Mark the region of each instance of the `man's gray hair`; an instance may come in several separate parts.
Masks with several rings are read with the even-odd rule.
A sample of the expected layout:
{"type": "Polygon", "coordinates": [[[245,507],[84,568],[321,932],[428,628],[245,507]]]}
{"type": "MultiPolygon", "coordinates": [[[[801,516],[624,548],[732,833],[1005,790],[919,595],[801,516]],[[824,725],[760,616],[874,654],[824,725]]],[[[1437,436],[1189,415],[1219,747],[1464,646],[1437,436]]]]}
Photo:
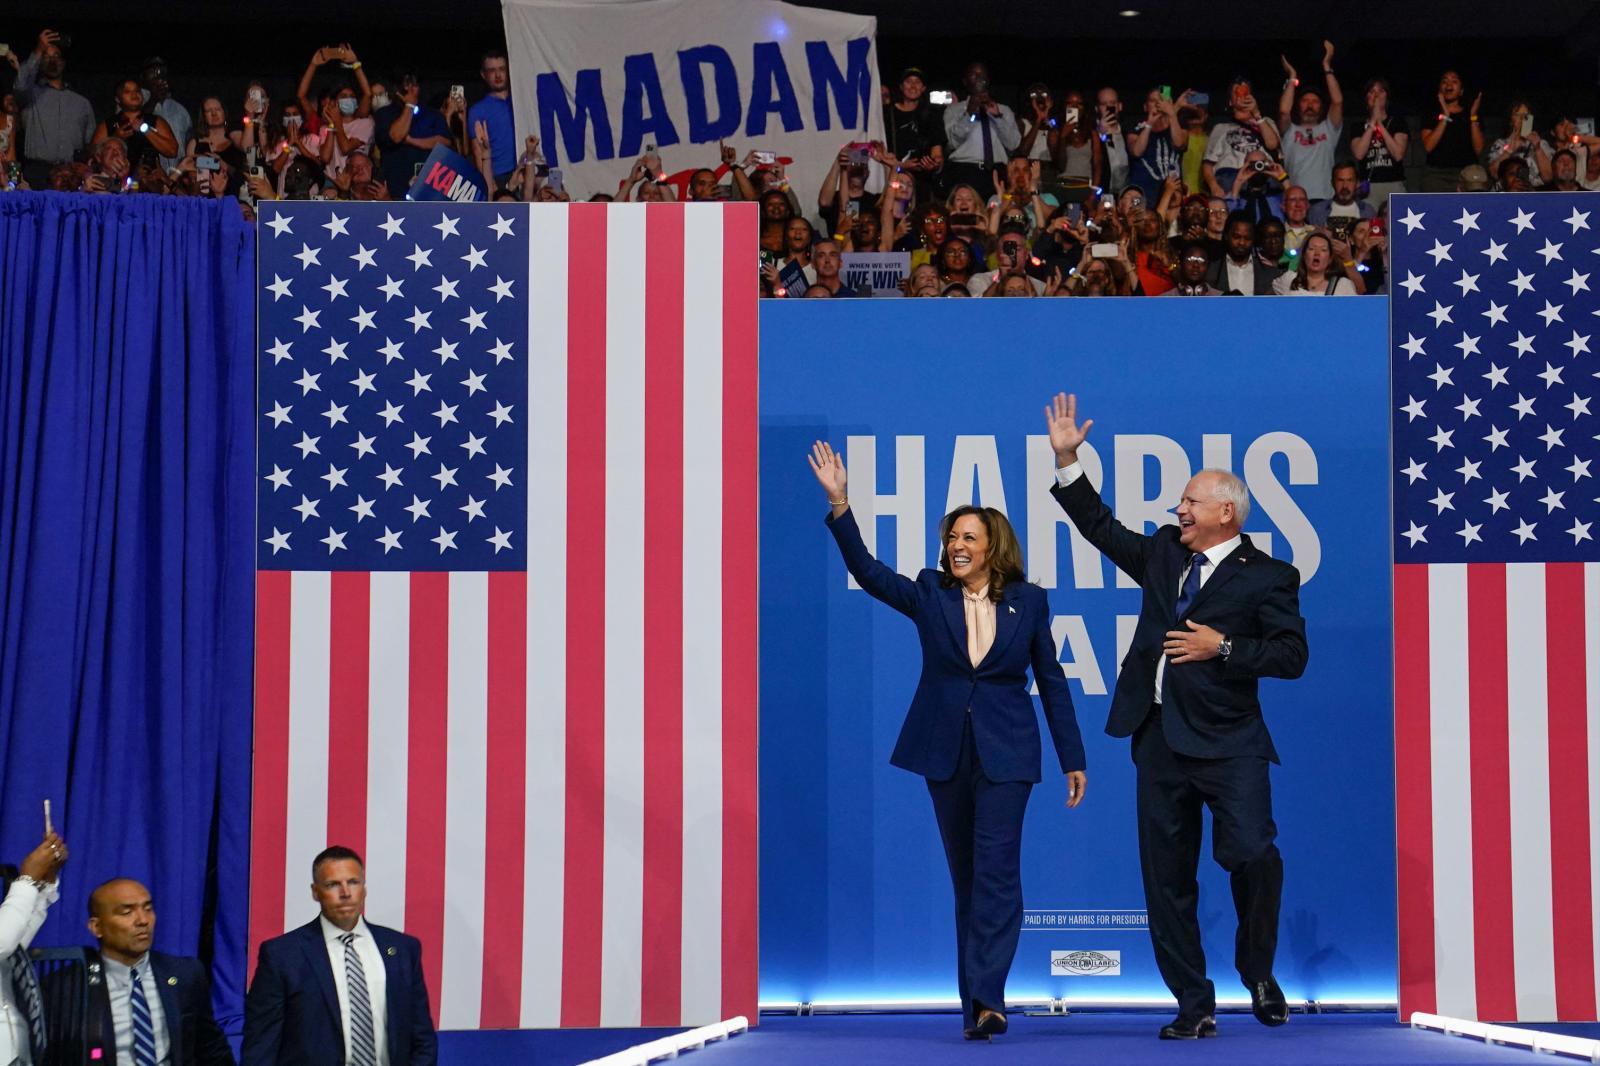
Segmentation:
{"type": "Polygon", "coordinates": [[[1220,469],[1211,468],[1200,471],[1203,474],[1213,475],[1216,481],[1214,498],[1232,503],[1240,528],[1246,522],[1250,511],[1250,500],[1249,491],[1245,483],[1230,471],[1220,469]]]}

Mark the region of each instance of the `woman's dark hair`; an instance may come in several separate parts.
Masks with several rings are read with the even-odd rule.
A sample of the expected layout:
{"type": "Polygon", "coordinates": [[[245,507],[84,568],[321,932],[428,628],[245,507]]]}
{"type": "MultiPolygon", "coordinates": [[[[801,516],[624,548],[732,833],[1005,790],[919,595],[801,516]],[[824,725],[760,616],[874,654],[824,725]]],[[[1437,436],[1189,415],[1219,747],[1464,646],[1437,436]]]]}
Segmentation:
{"type": "Polygon", "coordinates": [[[1298,290],[1307,288],[1306,281],[1308,272],[1306,251],[1312,240],[1321,240],[1327,245],[1329,264],[1324,273],[1325,280],[1336,280],[1340,275],[1336,272],[1332,237],[1323,231],[1317,230],[1309,234],[1301,244],[1295,266],[1295,276],[1290,288],[1298,290]]]}
{"type": "Polygon", "coordinates": [[[1005,515],[995,508],[966,505],[949,512],[942,520],[940,527],[940,553],[941,585],[953,588],[959,581],[951,574],[947,545],[954,525],[962,516],[975,515],[984,526],[988,537],[989,581],[989,598],[998,603],[1006,583],[1026,583],[1020,545],[1012,527],[1005,515]]]}

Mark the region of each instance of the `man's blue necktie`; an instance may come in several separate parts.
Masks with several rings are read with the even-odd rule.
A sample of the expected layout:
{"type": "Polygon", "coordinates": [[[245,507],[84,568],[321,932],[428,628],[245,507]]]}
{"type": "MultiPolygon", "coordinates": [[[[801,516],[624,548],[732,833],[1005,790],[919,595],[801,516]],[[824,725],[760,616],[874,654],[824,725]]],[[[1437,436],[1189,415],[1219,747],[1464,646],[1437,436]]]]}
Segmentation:
{"type": "Polygon", "coordinates": [[[1196,553],[1190,557],[1188,574],[1181,588],[1175,611],[1175,622],[1180,622],[1200,590],[1202,571],[1208,560],[1204,554],[1196,553]]]}
{"type": "Polygon", "coordinates": [[[149,1006],[142,983],[139,969],[134,967],[130,969],[130,1009],[133,1037],[133,1059],[135,1066],[157,1066],[153,1024],[149,1006]]]}

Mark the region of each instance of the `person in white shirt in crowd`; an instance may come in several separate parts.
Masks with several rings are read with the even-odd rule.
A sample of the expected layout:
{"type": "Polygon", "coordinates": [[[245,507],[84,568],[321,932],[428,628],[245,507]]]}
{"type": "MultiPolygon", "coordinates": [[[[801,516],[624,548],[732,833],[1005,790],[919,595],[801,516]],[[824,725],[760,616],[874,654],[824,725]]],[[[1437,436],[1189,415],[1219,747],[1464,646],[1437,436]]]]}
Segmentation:
{"type": "Polygon", "coordinates": [[[1303,243],[1294,269],[1285,271],[1273,285],[1277,295],[1300,296],[1336,295],[1340,296],[1361,295],[1363,283],[1352,259],[1337,260],[1334,240],[1325,233],[1318,231],[1308,236],[1303,243]]]}
{"type": "Polygon", "coordinates": [[[1054,99],[1049,86],[1041,82],[1036,82],[1029,86],[1024,98],[1025,102],[1019,120],[1022,129],[1021,140],[1014,155],[1029,161],[1034,179],[1043,185],[1056,181],[1056,172],[1050,149],[1050,132],[1060,127],[1060,120],[1054,99]]]}
{"type": "Polygon", "coordinates": [[[1013,111],[993,98],[988,67],[982,61],[968,64],[962,83],[966,98],[945,108],[944,117],[947,151],[943,179],[946,189],[962,183],[973,185],[984,198],[995,193],[994,168],[1004,164],[1022,139],[1013,111]]]}
{"type": "Polygon", "coordinates": [[[1391,193],[1404,191],[1404,158],[1410,140],[1404,121],[1391,107],[1388,82],[1382,78],[1372,78],[1368,82],[1364,93],[1367,106],[1367,120],[1361,131],[1352,140],[1351,151],[1359,166],[1359,175],[1367,184],[1366,201],[1376,209],[1382,209],[1391,193]]]}
{"type": "Polygon", "coordinates": [[[41,1061],[47,1035],[44,1026],[42,995],[27,950],[59,894],[58,875],[69,854],[63,840],[52,831],[46,833],[41,843],[22,861],[19,874],[12,879],[0,909],[0,1063],[26,1065],[41,1061]]]}
{"type": "Polygon", "coordinates": [[[1312,201],[1330,199],[1333,192],[1329,178],[1336,148],[1342,133],[1344,101],[1340,85],[1331,67],[1334,45],[1325,39],[1322,65],[1327,95],[1325,102],[1321,91],[1314,87],[1302,88],[1296,71],[1285,55],[1280,58],[1287,76],[1279,104],[1279,121],[1282,132],[1282,153],[1289,181],[1304,188],[1312,201]]]}
{"type": "Polygon", "coordinates": [[[1238,79],[1230,86],[1227,118],[1217,123],[1211,131],[1201,169],[1206,189],[1213,197],[1228,198],[1238,172],[1253,153],[1260,152],[1270,156],[1278,150],[1281,140],[1278,128],[1270,118],[1263,117],[1248,80],[1238,79]]]}
{"type": "Polygon", "coordinates": [[[1130,182],[1131,168],[1127,139],[1122,127],[1122,105],[1117,89],[1110,87],[1104,87],[1098,91],[1096,108],[1097,122],[1096,130],[1103,147],[1105,188],[1114,193],[1119,192],[1130,182]]]}

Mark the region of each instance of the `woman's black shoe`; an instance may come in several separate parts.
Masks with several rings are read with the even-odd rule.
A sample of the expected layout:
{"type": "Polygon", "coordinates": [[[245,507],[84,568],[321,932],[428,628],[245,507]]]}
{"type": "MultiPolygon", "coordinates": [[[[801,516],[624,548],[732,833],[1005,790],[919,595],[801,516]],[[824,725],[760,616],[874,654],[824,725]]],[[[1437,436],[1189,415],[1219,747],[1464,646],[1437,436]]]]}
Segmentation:
{"type": "Polygon", "coordinates": [[[988,1036],[1004,1034],[1008,1027],[1008,1021],[1006,1015],[1002,1012],[989,1009],[984,1009],[979,1012],[974,1029],[980,1036],[988,1036]]]}

